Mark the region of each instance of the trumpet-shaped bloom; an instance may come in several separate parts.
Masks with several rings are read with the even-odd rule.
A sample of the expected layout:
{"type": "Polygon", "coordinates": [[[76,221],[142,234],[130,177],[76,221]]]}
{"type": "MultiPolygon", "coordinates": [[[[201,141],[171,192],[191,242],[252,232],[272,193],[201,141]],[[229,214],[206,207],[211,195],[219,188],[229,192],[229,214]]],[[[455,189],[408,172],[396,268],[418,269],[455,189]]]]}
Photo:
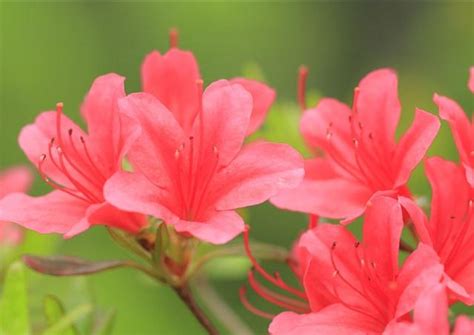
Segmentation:
{"type": "MultiPolygon", "coordinates": [[[[442,119],[446,120],[449,124],[463,165],[465,169],[466,175],[471,187],[474,187],[474,118],[471,122],[460,106],[454,101],[446,97],[435,94],[434,97],[434,101],[437,105],[439,109],[439,114],[442,119]]],[[[470,78],[468,84],[469,89],[474,93],[474,66],[470,70],[470,78]]]]}
{"type": "Polygon", "coordinates": [[[173,224],[178,232],[188,233],[200,239],[214,243],[226,243],[244,229],[243,221],[234,209],[262,203],[279,190],[296,186],[301,180],[304,174],[302,157],[288,145],[259,142],[243,146],[244,139],[248,131],[253,107],[251,94],[240,85],[223,80],[211,84],[198,100],[202,101],[191,130],[186,131],[186,124],[180,123],[176,115],[152,95],[144,93],[133,94],[119,101],[121,111],[129,117],[135,118],[141,125],[143,133],[130,150],[129,157],[136,173],[118,173],[107,182],[105,189],[106,199],[116,206],[125,210],[149,214],[162,219],[169,224],[173,224]]]}
{"type": "MultiPolygon", "coordinates": [[[[383,335],[423,335],[427,334],[434,335],[449,335],[448,306],[448,300],[444,284],[439,283],[433,286],[428,287],[421,293],[414,307],[413,322],[397,322],[389,325],[383,335]]],[[[474,321],[465,316],[461,316],[457,318],[453,335],[470,335],[474,333],[474,321]]]]}
{"type": "Polygon", "coordinates": [[[94,82],[82,106],[82,114],[88,125],[87,134],[62,113],[62,104],[58,104],[56,112],[45,112],[40,114],[34,123],[24,127],[19,137],[19,144],[32,163],[36,165],[42,178],[56,190],[39,198],[20,193],[13,193],[0,201],[0,220],[12,222],[41,233],[59,233],[69,237],[84,231],[92,224],[104,224],[135,232],[145,224],[144,216],[120,211],[106,202],[103,195],[103,187],[107,179],[121,168],[122,159],[133,141],[138,136],[140,129],[138,125],[118,113],[117,100],[124,96],[124,78],[114,74],[110,74],[97,78],[94,82]]]}
{"type": "Polygon", "coordinates": [[[270,333],[275,335],[282,334],[288,335],[325,334],[347,335],[352,334],[382,334],[387,326],[393,321],[405,317],[412,309],[423,288],[436,284],[442,279],[443,268],[434,252],[429,246],[422,244],[405,260],[403,266],[399,269],[399,245],[403,224],[403,218],[401,206],[395,199],[386,197],[373,198],[372,205],[368,207],[363,228],[363,241],[359,243],[346,228],[339,225],[321,224],[305,233],[299,241],[299,246],[306,248],[310,256],[309,262],[306,255],[307,268],[302,281],[310,308],[310,313],[302,314],[291,311],[284,312],[275,317],[269,328],[270,333]]]}
{"type": "MultiPolygon", "coordinates": [[[[33,178],[29,170],[24,167],[13,167],[0,173],[0,200],[11,193],[18,192],[26,192],[30,188],[33,178]]],[[[14,245],[19,243],[22,238],[22,230],[16,225],[9,222],[0,222],[0,246],[5,244],[14,245]]]]}
{"type": "MultiPolygon", "coordinates": [[[[199,114],[201,92],[196,82],[201,79],[198,65],[193,54],[188,51],[183,51],[173,46],[168,52],[162,55],[156,50],[147,55],[142,66],[142,83],[143,91],[154,95],[170,111],[171,111],[187,135],[191,135],[195,117],[199,114]]],[[[245,88],[252,96],[253,100],[252,107],[252,112],[247,127],[246,133],[249,134],[257,130],[262,124],[268,111],[275,98],[275,90],[258,81],[241,78],[235,78],[229,81],[234,84],[239,84],[245,88]]]]}
{"type": "Polygon", "coordinates": [[[431,246],[438,255],[444,267],[447,279],[447,286],[451,292],[451,298],[461,300],[467,304],[474,304],[474,251],[472,247],[474,240],[474,193],[467,180],[462,167],[440,158],[435,157],[425,160],[425,170],[432,188],[431,218],[428,220],[425,215],[412,201],[402,198],[400,201],[412,218],[421,241],[431,246]]]}
{"type": "Polygon", "coordinates": [[[272,199],[272,203],[281,208],[319,215],[323,217],[352,219],[363,213],[370,198],[378,193],[409,194],[406,184],[412,171],[424,156],[439,128],[439,120],[434,116],[417,108],[413,123],[397,143],[395,139],[395,131],[400,117],[400,106],[397,89],[397,75],[390,69],[381,69],[370,73],[362,80],[356,89],[352,108],[334,99],[323,98],[316,107],[305,111],[301,119],[300,128],[305,140],[313,149],[323,151],[323,156],[305,162],[306,177],[299,187],[287,192],[283,192],[272,199]]]}

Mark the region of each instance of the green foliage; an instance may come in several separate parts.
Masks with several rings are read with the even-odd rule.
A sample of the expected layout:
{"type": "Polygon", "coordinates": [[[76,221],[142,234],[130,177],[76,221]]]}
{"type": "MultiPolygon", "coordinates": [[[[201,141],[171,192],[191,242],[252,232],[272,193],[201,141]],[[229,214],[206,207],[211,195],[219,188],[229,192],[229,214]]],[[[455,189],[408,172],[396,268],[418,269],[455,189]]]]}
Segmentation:
{"type": "Polygon", "coordinates": [[[45,331],[44,335],[48,334],[65,335],[78,335],[78,331],[72,324],[68,324],[63,327],[58,329],[56,325],[65,323],[60,321],[65,317],[65,310],[62,304],[58,298],[52,295],[49,295],[45,297],[43,304],[44,306],[44,312],[47,322],[48,327],[52,327],[45,331]]]}
{"type": "Polygon", "coordinates": [[[5,335],[26,335],[30,333],[28,306],[27,291],[25,268],[21,263],[17,262],[11,265],[7,271],[1,297],[0,306],[0,334],[5,335]]]}

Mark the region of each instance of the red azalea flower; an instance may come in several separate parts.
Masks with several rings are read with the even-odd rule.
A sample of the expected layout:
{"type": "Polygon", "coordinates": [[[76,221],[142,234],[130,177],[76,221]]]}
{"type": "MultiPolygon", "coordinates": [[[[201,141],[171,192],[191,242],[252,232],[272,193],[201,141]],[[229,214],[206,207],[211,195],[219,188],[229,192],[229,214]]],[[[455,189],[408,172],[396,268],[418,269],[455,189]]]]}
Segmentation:
{"type": "MultiPolygon", "coordinates": [[[[351,219],[362,214],[370,198],[380,192],[409,195],[406,185],[412,171],[424,156],[439,128],[439,120],[434,116],[417,108],[413,124],[396,144],[394,135],[399,120],[400,110],[397,89],[397,76],[392,70],[382,69],[370,73],[362,80],[356,89],[352,109],[337,100],[328,98],[322,99],[316,107],[305,111],[300,124],[302,134],[309,145],[315,149],[323,151],[324,156],[305,161],[306,176],[300,186],[290,191],[282,193],[271,199],[272,203],[281,208],[319,215],[323,217],[351,219]]],[[[304,71],[302,81],[300,92],[304,90],[304,71]]],[[[304,110],[304,98],[300,98],[304,110]]]]}
{"type": "MultiPolygon", "coordinates": [[[[29,170],[24,167],[13,167],[0,173],[0,200],[12,192],[25,192],[30,188],[33,178],[29,170]]],[[[20,227],[12,223],[0,221],[0,245],[15,245],[21,242],[23,234],[20,227]]]]}
{"type": "Polygon", "coordinates": [[[41,177],[56,190],[42,197],[33,197],[20,193],[10,195],[0,201],[0,220],[14,222],[41,233],[60,233],[70,237],[88,229],[91,224],[104,224],[135,232],[145,224],[145,219],[140,215],[120,211],[106,202],[103,195],[103,186],[109,177],[121,169],[122,159],[133,141],[138,136],[140,128],[130,120],[118,114],[117,99],[125,96],[124,87],[124,78],[114,74],[109,74],[98,78],[94,82],[82,106],[82,114],[88,124],[88,133],[84,132],[72,121],[62,114],[62,104],[57,104],[57,112],[45,112],[39,115],[34,123],[23,128],[19,137],[20,146],[29,158],[37,166],[41,177]]]}
{"type": "Polygon", "coordinates": [[[143,132],[130,151],[129,158],[137,173],[118,173],[107,182],[105,192],[107,200],[119,208],[149,214],[162,219],[169,224],[173,224],[178,232],[186,232],[200,239],[213,243],[226,243],[244,229],[244,222],[235,209],[260,203],[275,195],[278,190],[296,186],[304,176],[302,157],[288,145],[259,142],[243,146],[252,112],[252,96],[240,85],[223,80],[211,84],[202,95],[195,121],[189,133],[171,112],[152,95],[144,93],[132,94],[119,102],[122,112],[139,120],[143,132]]]}
{"type": "Polygon", "coordinates": [[[250,257],[257,271],[272,283],[299,298],[308,301],[309,306],[305,308],[301,303],[292,298],[260,289],[257,285],[250,283],[262,297],[288,310],[274,317],[269,329],[271,334],[299,335],[326,334],[346,335],[353,334],[382,334],[387,325],[393,321],[406,317],[413,307],[422,289],[437,283],[442,279],[443,268],[433,250],[422,242],[418,247],[405,261],[399,270],[399,246],[403,225],[402,207],[395,199],[387,197],[377,197],[372,200],[372,205],[367,208],[363,230],[363,241],[359,243],[343,225],[321,224],[305,233],[299,240],[298,248],[305,248],[308,252],[302,257],[307,269],[300,279],[305,289],[302,293],[284,285],[280,277],[266,274],[260,266],[250,257]]]}
{"type": "MultiPolygon", "coordinates": [[[[435,94],[434,97],[434,102],[438,105],[440,117],[449,123],[462,163],[466,171],[466,174],[468,181],[473,188],[474,186],[474,114],[472,122],[469,119],[460,106],[454,101],[446,97],[435,94]]],[[[468,84],[469,89],[474,93],[474,66],[470,70],[470,78],[468,84]]]]}
{"type": "MultiPolygon", "coordinates": [[[[141,69],[143,91],[152,94],[164,105],[171,111],[188,136],[192,130],[195,117],[198,115],[200,106],[200,93],[199,88],[196,82],[201,79],[198,66],[194,56],[190,51],[183,51],[177,48],[177,34],[176,30],[170,30],[170,41],[171,49],[162,56],[157,50],[152,52],[146,56],[141,69]]],[[[247,134],[252,133],[260,127],[264,121],[266,115],[275,98],[275,91],[264,84],[254,80],[250,80],[242,78],[233,78],[230,83],[240,84],[252,95],[253,101],[252,114],[248,123],[247,134]]]]}
{"type": "MultiPolygon", "coordinates": [[[[383,335],[450,335],[448,316],[448,302],[445,285],[440,283],[425,289],[420,295],[414,307],[413,322],[396,322],[389,325],[383,335]]],[[[465,316],[459,316],[456,321],[455,327],[453,335],[472,335],[474,332],[474,321],[465,316]]]]}
{"type": "Polygon", "coordinates": [[[472,246],[474,242],[474,191],[470,186],[467,180],[462,167],[443,159],[434,157],[426,160],[425,167],[426,173],[432,188],[431,217],[429,221],[425,215],[411,200],[404,198],[399,199],[401,203],[411,216],[421,241],[431,246],[438,255],[445,268],[447,287],[451,290],[451,299],[459,299],[470,305],[474,304],[474,250],[472,246]]]}

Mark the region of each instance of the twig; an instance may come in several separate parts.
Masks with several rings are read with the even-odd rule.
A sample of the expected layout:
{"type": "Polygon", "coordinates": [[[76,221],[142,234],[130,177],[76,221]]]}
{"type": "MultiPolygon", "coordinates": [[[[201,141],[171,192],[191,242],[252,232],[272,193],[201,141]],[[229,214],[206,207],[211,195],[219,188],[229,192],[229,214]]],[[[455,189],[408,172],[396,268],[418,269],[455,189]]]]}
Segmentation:
{"type": "Polygon", "coordinates": [[[209,318],[205,314],[195,301],[191,291],[186,285],[181,287],[174,287],[175,291],[181,299],[208,333],[210,335],[219,335],[218,331],[211,322],[209,318]]]}

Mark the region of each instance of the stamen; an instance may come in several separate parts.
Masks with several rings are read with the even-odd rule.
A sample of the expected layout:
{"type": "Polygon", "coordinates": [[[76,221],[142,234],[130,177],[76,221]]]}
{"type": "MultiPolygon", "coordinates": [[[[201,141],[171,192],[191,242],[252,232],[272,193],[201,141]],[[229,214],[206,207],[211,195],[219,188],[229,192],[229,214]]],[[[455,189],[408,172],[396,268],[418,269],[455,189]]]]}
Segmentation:
{"type": "Polygon", "coordinates": [[[54,181],[46,175],[43,169],[43,164],[45,161],[47,157],[44,153],[40,157],[37,168],[41,178],[45,181],[48,185],[57,190],[62,191],[78,199],[82,200],[86,202],[89,202],[89,200],[79,195],[74,193],[75,190],[65,187],[54,181]]]}
{"type": "Polygon", "coordinates": [[[258,283],[254,275],[254,273],[251,269],[248,274],[248,280],[251,286],[257,294],[269,302],[283,308],[299,313],[305,313],[309,312],[309,307],[307,303],[293,299],[277,293],[270,290],[258,283]]]}
{"type": "Polygon", "coordinates": [[[197,216],[199,212],[200,212],[202,204],[203,204],[207,194],[207,190],[211,182],[213,177],[218,169],[219,163],[219,151],[216,145],[213,145],[212,149],[214,156],[214,160],[213,165],[203,185],[200,190],[200,196],[195,209],[194,212],[197,216]]]}
{"type": "Polygon", "coordinates": [[[306,110],[307,109],[306,100],[306,84],[308,73],[309,72],[307,67],[303,65],[299,67],[298,86],[298,94],[297,92],[298,97],[298,101],[302,112],[306,110]]]}
{"type": "Polygon", "coordinates": [[[244,240],[244,244],[245,250],[249,259],[257,272],[263,277],[271,283],[278,287],[291,293],[303,299],[307,300],[305,292],[303,292],[287,285],[280,277],[275,278],[275,277],[268,274],[260,265],[256,260],[252,254],[250,249],[249,236],[249,229],[250,229],[247,225],[243,234],[244,240]]]}
{"type": "Polygon", "coordinates": [[[170,48],[176,48],[178,47],[179,37],[179,33],[178,29],[173,27],[169,31],[169,42],[170,48]]]}
{"type": "Polygon", "coordinates": [[[253,306],[248,300],[246,296],[246,290],[245,286],[242,286],[239,291],[239,294],[240,300],[246,309],[252,313],[263,318],[265,318],[271,320],[276,316],[275,314],[271,314],[263,311],[253,306]]]}
{"type": "Polygon", "coordinates": [[[102,176],[104,180],[107,179],[100,170],[94,162],[90,154],[84,138],[82,137],[84,136],[80,136],[80,140],[83,145],[84,151],[89,162],[89,164],[97,173],[98,174],[102,176]]]}

